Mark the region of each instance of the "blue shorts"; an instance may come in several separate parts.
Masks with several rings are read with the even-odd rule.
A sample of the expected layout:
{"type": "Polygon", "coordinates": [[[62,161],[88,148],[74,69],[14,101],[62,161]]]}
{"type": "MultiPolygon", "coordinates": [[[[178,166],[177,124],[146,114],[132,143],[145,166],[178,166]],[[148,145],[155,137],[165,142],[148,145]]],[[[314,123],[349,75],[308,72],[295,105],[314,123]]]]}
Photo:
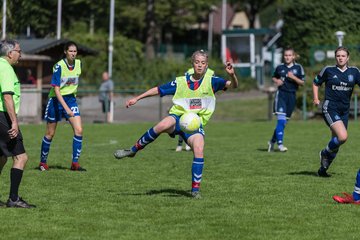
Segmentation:
{"type": "Polygon", "coordinates": [[[174,119],[175,117],[176,122],[175,129],[173,133],[169,134],[169,136],[173,138],[177,135],[180,135],[184,140],[187,143],[188,138],[195,134],[200,133],[203,137],[205,136],[205,132],[203,128],[202,123],[198,131],[196,131],[190,134],[183,132],[180,128],[179,119],[180,121],[180,116],[178,116],[174,114],[170,114],[174,119]]]}
{"type": "Polygon", "coordinates": [[[279,115],[286,115],[286,118],[290,118],[295,108],[296,104],[296,93],[294,92],[290,92],[282,91],[278,90],[275,95],[273,110],[274,114],[279,115]]]}
{"type": "Polygon", "coordinates": [[[349,108],[345,107],[340,107],[334,102],[330,102],[329,100],[325,100],[322,106],[322,109],[323,117],[326,123],[329,127],[335,123],[337,121],[342,121],[345,127],[346,129],[348,125],[349,112],[349,108]]]}
{"type": "MultiPolygon", "coordinates": [[[[68,121],[69,117],[65,110],[56,97],[53,97],[48,100],[47,106],[45,111],[45,115],[44,119],[48,122],[57,122],[62,120],[62,117],[65,117],[68,121]]],[[[72,111],[74,114],[74,116],[80,116],[80,112],[77,104],[75,96],[71,94],[72,95],[67,95],[63,96],[64,100],[67,105],[72,111]]]]}

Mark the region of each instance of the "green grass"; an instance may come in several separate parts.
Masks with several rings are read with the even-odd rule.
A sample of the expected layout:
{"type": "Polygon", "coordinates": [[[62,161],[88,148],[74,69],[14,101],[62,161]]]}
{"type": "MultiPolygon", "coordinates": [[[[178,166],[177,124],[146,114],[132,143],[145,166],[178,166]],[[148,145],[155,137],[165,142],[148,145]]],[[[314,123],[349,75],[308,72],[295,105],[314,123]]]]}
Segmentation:
{"type": "MultiPolygon", "coordinates": [[[[190,189],[192,153],[188,152],[175,153],[176,141],[164,135],[132,159],[116,160],[111,155],[116,148],[130,146],[152,124],[96,125],[84,125],[84,143],[81,164],[89,170],[85,172],[69,172],[72,136],[70,126],[66,124],[60,126],[51,148],[49,159],[50,171],[40,172],[34,169],[38,163],[41,139],[44,132],[44,125],[23,125],[22,129],[28,154],[30,159],[26,169],[20,191],[23,198],[37,205],[36,209],[12,209],[0,208],[0,225],[1,239],[187,239],[358,239],[359,206],[336,204],[330,197],[343,191],[352,191],[356,172],[359,166],[358,151],[358,138],[360,131],[356,123],[350,122],[349,140],[341,149],[337,158],[330,170],[331,178],[324,179],[314,176],[319,164],[318,152],[329,141],[329,131],[323,121],[290,122],[286,128],[285,142],[290,151],[286,153],[266,153],[267,141],[272,133],[275,122],[258,121],[241,123],[229,122],[211,122],[206,129],[205,165],[202,186],[202,200],[188,198],[187,193],[190,189]]],[[[2,201],[7,200],[11,162],[7,163],[0,179],[0,197],[2,201]]]]}

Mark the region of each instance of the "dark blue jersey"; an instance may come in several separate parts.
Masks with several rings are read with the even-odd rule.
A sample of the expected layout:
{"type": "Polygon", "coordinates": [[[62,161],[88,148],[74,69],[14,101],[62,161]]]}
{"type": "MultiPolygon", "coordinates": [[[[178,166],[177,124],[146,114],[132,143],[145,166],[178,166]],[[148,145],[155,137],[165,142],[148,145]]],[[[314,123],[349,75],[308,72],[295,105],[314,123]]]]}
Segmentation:
{"type": "Polygon", "coordinates": [[[298,78],[304,81],[305,79],[305,75],[303,67],[299,64],[295,63],[291,66],[287,66],[284,62],[283,64],[279,65],[275,70],[272,77],[274,77],[280,79],[284,81],[284,82],[285,83],[278,87],[278,90],[282,91],[291,92],[296,92],[298,88],[298,84],[287,76],[288,72],[290,71],[298,78]]]}
{"type": "MultiPolygon", "coordinates": [[[[170,95],[174,95],[176,91],[176,80],[169,82],[158,87],[158,90],[161,97],[163,96],[170,95]]],[[[214,76],[211,78],[212,88],[214,92],[214,93],[221,90],[225,90],[226,83],[225,79],[218,77],[214,76]]],[[[195,90],[201,85],[203,79],[198,80],[200,81],[195,81],[195,82],[190,80],[191,75],[185,74],[187,80],[188,86],[190,89],[195,90]]]]}
{"type": "Polygon", "coordinates": [[[320,86],[325,82],[325,100],[329,100],[336,103],[340,107],[349,108],[351,96],[354,88],[355,84],[360,85],[360,73],[358,68],[354,67],[348,67],[345,71],[340,70],[337,66],[328,66],[323,68],[321,72],[315,77],[314,82],[315,85],[320,86]]]}

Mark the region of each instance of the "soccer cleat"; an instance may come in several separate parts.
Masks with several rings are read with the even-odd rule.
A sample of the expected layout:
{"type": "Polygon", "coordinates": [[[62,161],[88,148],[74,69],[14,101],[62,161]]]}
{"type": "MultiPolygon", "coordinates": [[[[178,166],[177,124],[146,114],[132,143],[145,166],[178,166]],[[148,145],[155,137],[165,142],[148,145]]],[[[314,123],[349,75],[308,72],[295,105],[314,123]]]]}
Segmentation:
{"type": "Polygon", "coordinates": [[[318,171],[318,176],[321,177],[331,177],[331,175],[330,175],[325,171],[327,170],[322,167],[320,167],[318,171]]]}
{"type": "Polygon", "coordinates": [[[75,171],[88,171],[86,169],[81,167],[79,164],[80,163],[72,163],[70,170],[75,171]]]}
{"type": "Polygon", "coordinates": [[[354,201],[353,196],[350,194],[345,192],[341,193],[345,196],[336,196],[338,195],[333,196],[333,200],[334,200],[339,203],[344,204],[355,204],[360,205],[360,200],[354,201]]]}
{"type": "Polygon", "coordinates": [[[191,197],[195,199],[201,199],[201,196],[199,191],[192,191],[191,193],[191,197]]]}
{"type": "Polygon", "coordinates": [[[177,152],[181,152],[182,150],[182,146],[177,146],[175,150],[177,152]]]}
{"type": "Polygon", "coordinates": [[[114,153],[114,157],[118,159],[121,159],[127,157],[134,157],[136,153],[131,151],[130,149],[119,149],[121,150],[116,150],[114,153]]]}
{"type": "Polygon", "coordinates": [[[269,141],[268,144],[268,152],[273,152],[274,151],[274,147],[275,143],[271,141],[269,141]]]}
{"type": "Polygon", "coordinates": [[[39,165],[39,170],[42,171],[48,171],[49,169],[48,165],[46,164],[48,163],[44,163],[40,162],[39,165]]]}
{"type": "Polygon", "coordinates": [[[287,152],[288,151],[287,147],[286,147],[282,145],[279,146],[279,151],[282,152],[287,152]]]}
{"type": "Polygon", "coordinates": [[[191,151],[191,147],[190,146],[186,144],[185,149],[187,151],[191,151]]]}
{"type": "Polygon", "coordinates": [[[325,154],[324,155],[322,149],[319,154],[321,167],[323,167],[325,170],[326,171],[329,167],[331,163],[331,161],[327,158],[325,154]]]}
{"type": "Polygon", "coordinates": [[[18,198],[16,201],[12,201],[11,198],[9,198],[6,204],[7,207],[12,208],[10,207],[15,208],[34,208],[37,206],[28,203],[20,197],[18,197],[18,198]]]}

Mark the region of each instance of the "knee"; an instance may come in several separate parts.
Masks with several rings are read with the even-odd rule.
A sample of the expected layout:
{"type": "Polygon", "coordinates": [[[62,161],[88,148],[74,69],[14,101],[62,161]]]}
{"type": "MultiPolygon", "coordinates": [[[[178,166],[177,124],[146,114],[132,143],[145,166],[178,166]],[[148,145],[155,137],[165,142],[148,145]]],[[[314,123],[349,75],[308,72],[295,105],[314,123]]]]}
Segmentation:
{"type": "Polygon", "coordinates": [[[74,134],[77,136],[82,136],[83,132],[83,131],[82,127],[78,127],[74,128],[74,134]]]}
{"type": "Polygon", "coordinates": [[[346,142],[348,137],[347,133],[343,133],[345,134],[342,134],[338,136],[338,140],[340,144],[340,145],[345,143],[346,142]]]}

